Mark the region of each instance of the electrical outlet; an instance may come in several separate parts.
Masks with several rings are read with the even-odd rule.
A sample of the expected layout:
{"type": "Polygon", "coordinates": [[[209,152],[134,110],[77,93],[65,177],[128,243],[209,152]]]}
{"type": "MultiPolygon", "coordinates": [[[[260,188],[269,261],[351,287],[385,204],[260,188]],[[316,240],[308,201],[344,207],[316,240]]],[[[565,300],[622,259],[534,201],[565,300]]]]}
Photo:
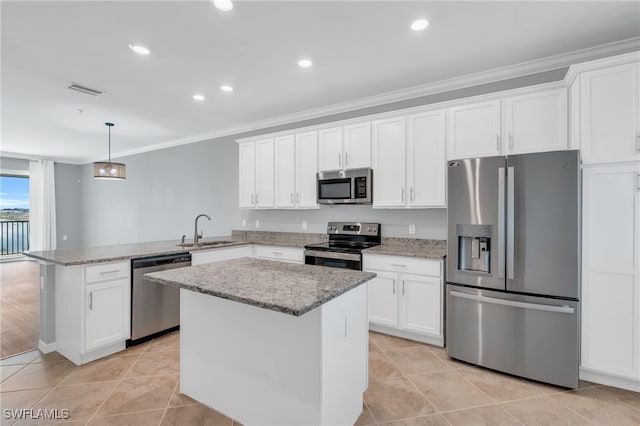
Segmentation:
{"type": "Polygon", "coordinates": [[[411,235],[415,235],[416,233],[416,228],[415,224],[410,224],[409,227],[409,234],[411,235]]]}
{"type": "Polygon", "coordinates": [[[63,241],[66,241],[68,237],[66,236],[68,235],[63,235],[63,241]]]}
{"type": "Polygon", "coordinates": [[[255,223],[255,227],[256,229],[260,228],[260,220],[256,220],[255,223]]]}
{"type": "Polygon", "coordinates": [[[303,230],[307,230],[308,229],[308,225],[307,221],[304,221],[303,219],[302,224],[302,228],[303,230]]]}
{"type": "Polygon", "coordinates": [[[243,219],[242,222],[242,226],[245,227],[247,226],[247,222],[246,219],[243,219]]]}

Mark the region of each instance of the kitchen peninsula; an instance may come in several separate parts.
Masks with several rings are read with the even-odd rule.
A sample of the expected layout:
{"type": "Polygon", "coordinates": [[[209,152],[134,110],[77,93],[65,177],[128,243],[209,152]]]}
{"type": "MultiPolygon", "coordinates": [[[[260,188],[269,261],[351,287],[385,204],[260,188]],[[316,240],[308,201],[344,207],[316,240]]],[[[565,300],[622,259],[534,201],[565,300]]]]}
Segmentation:
{"type": "Polygon", "coordinates": [[[180,391],[244,424],[306,424],[354,424],[362,409],[362,395],[367,386],[368,331],[366,286],[361,285],[375,277],[374,273],[307,265],[300,265],[248,258],[224,261],[147,274],[147,280],[181,288],[180,391]]]}

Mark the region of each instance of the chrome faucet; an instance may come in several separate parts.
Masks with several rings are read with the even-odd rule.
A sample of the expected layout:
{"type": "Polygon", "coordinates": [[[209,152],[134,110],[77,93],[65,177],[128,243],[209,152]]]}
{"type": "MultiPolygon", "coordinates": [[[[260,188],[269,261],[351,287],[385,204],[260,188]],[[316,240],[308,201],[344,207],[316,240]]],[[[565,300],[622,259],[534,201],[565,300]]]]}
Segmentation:
{"type": "Polygon", "coordinates": [[[198,233],[198,222],[199,218],[205,216],[210,222],[211,218],[209,215],[205,214],[199,214],[195,219],[195,227],[193,243],[195,246],[198,242],[199,238],[202,238],[202,231],[199,235],[198,233]]]}

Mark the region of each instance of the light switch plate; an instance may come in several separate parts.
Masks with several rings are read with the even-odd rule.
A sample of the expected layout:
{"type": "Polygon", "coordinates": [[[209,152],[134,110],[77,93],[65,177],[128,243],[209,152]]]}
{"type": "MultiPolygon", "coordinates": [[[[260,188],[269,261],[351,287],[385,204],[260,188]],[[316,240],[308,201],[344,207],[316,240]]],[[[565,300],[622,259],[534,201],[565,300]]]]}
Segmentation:
{"type": "Polygon", "coordinates": [[[68,238],[67,235],[63,235],[63,239],[65,242],[68,238]]]}
{"type": "Polygon", "coordinates": [[[255,226],[256,230],[258,228],[260,228],[260,220],[256,220],[255,222],[255,226]]]}
{"type": "Polygon", "coordinates": [[[303,230],[307,230],[308,229],[308,225],[307,221],[304,221],[303,219],[302,224],[302,228],[303,230]]]}
{"type": "Polygon", "coordinates": [[[242,222],[242,226],[245,227],[247,226],[247,222],[246,219],[243,219],[242,222]]]}
{"type": "Polygon", "coordinates": [[[415,224],[410,224],[409,227],[409,234],[411,235],[415,235],[416,233],[416,228],[415,224]]]}

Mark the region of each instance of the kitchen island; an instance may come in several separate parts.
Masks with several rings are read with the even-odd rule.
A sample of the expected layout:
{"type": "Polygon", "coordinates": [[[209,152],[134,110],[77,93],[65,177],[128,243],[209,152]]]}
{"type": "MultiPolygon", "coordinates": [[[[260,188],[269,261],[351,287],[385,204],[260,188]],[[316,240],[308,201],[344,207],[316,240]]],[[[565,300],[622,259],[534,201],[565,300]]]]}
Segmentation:
{"type": "Polygon", "coordinates": [[[362,395],[367,386],[368,338],[366,286],[362,285],[374,277],[374,273],[306,265],[299,265],[248,258],[243,258],[159,272],[144,275],[148,280],[181,288],[180,382],[181,392],[248,426],[256,424],[283,425],[349,425],[355,422],[362,410],[362,395]]]}

